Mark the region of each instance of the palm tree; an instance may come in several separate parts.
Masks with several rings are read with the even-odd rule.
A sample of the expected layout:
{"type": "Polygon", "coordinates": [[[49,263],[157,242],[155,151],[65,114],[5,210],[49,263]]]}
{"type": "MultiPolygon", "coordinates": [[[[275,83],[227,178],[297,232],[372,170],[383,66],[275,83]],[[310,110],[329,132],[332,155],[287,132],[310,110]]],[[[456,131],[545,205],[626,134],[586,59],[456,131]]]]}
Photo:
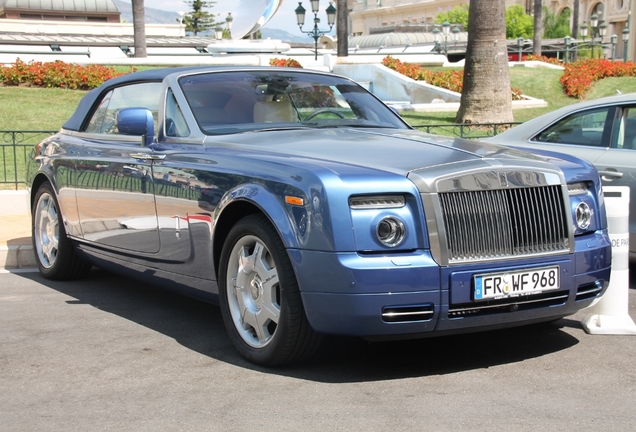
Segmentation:
{"type": "Polygon", "coordinates": [[[347,0],[337,0],[337,53],[338,57],[348,57],[348,9],[347,0]]]}
{"type": "Polygon", "coordinates": [[[513,122],[511,93],[506,40],[505,0],[471,0],[468,30],[468,41],[465,62],[463,87],[459,110],[455,120],[459,123],[513,122]]]}
{"type": "Polygon", "coordinates": [[[134,53],[135,57],[147,57],[146,45],[145,22],[145,9],[144,0],[132,0],[133,23],[134,37],[134,45],[135,49],[134,53]]]}
{"type": "Polygon", "coordinates": [[[543,6],[542,4],[542,0],[534,0],[534,25],[533,48],[533,54],[540,56],[542,53],[542,35],[543,31],[542,20],[542,10],[543,6]]]}

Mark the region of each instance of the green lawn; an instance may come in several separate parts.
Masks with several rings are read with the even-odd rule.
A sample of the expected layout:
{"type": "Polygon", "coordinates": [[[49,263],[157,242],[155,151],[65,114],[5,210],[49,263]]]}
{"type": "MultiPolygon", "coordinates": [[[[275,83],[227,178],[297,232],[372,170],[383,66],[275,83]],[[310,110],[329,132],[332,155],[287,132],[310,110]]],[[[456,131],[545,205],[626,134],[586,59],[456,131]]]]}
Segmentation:
{"type": "Polygon", "coordinates": [[[50,88],[0,87],[0,98],[3,102],[0,112],[0,130],[57,130],[73,113],[79,101],[86,92],[82,91],[50,88]]]}

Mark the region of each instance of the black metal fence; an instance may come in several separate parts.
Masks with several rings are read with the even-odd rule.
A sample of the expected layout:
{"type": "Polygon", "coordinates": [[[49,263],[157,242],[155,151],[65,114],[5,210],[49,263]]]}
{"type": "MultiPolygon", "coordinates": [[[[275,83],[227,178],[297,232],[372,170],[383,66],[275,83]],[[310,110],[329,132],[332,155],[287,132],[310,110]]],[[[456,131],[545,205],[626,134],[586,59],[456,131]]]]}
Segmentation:
{"type": "Polygon", "coordinates": [[[0,131],[0,189],[13,189],[18,190],[24,182],[26,178],[26,163],[33,146],[48,136],[55,133],[56,131],[5,130],[7,131],[0,131]]]}
{"type": "MultiPolygon", "coordinates": [[[[24,183],[26,179],[26,164],[33,146],[45,138],[58,131],[51,131],[5,130],[0,132],[0,189],[13,189],[18,190],[24,183]]],[[[477,139],[494,136],[520,123],[493,123],[471,124],[446,124],[435,124],[411,125],[416,129],[429,133],[454,137],[477,139]]]]}
{"type": "Polygon", "coordinates": [[[519,122],[508,122],[504,123],[490,123],[468,124],[436,124],[410,125],[414,128],[424,132],[429,133],[454,137],[459,137],[469,139],[477,139],[490,137],[494,136],[521,123],[519,122]]]}

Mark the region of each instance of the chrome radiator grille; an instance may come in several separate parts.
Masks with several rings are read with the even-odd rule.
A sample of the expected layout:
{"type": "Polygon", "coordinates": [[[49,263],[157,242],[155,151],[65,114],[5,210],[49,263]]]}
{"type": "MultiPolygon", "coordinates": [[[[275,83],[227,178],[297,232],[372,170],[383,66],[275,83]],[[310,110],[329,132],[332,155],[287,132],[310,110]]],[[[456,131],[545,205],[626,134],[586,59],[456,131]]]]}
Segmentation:
{"type": "Polygon", "coordinates": [[[449,259],[449,263],[498,259],[508,257],[561,252],[569,250],[568,230],[565,207],[561,185],[495,190],[445,192],[439,194],[443,216],[445,236],[449,259]]]}

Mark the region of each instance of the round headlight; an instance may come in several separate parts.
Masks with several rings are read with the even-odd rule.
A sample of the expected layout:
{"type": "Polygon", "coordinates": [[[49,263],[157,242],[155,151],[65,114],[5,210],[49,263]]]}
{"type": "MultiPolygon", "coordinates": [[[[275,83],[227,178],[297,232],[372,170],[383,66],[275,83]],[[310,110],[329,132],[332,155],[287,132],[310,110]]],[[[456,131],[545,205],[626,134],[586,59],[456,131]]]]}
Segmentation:
{"type": "Polygon", "coordinates": [[[575,210],[575,214],[576,224],[578,228],[582,230],[586,230],[590,226],[592,218],[592,213],[590,207],[584,202],[580,202],[577,206],[575,210]]]}
{"type": "Polygon", "coordinates": [[[396,247],[402,243],[406,235],[406,230],[404,224],[400,220],[395,217],[386,217],[378,223],[376,230],[376,235],[378,240],[384,245],[388,247],[396,247]]]}

